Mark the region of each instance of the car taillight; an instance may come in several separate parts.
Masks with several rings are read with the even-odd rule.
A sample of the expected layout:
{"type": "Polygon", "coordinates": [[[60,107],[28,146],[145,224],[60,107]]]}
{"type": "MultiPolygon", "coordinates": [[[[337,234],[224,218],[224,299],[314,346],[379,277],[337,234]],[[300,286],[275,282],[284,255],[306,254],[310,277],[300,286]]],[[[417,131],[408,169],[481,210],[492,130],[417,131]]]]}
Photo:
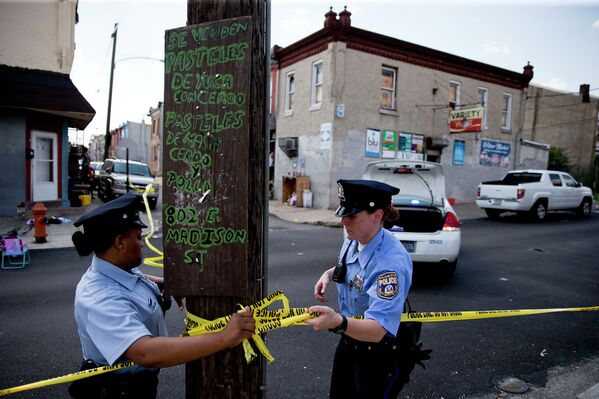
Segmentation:
{"type": "Polygon", "coordinates": [[[444,223],[443,228],[444,231],[453,231],[460,230],[460,225],[461,227],[458,217],[452,212],[447,212],[444,223]]]}
{"type": "Polygon", "coordinates": [[[480,187],[478,187],[477,192],[477,198],[480,198],[480,190],[481,192],[480,187]]]}
{"type": "Polygon", "coordinates": [[[517,199],[522,199],[525,195],[525,189],[523,188],[518,188],[517,191],[517,199]]]}

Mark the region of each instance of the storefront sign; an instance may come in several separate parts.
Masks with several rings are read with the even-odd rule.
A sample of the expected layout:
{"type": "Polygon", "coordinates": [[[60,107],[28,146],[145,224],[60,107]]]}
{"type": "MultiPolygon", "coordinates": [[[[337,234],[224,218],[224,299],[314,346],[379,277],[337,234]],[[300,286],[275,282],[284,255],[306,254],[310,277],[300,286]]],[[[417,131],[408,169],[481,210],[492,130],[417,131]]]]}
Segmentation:
{"type": "Polygon", "coordinates": [[[484,109],[483,107],[478,107],[474,108],[462,109],[450,112],[450,133],[477,132],[481,133],[484,109]]]}

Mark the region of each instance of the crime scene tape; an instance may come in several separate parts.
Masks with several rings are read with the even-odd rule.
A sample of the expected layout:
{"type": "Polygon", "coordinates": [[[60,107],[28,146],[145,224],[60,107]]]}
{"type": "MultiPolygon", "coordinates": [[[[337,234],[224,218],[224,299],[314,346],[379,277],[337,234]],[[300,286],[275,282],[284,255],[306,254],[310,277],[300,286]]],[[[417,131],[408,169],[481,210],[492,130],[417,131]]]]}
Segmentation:
{"type": "Polygon", "coordinates": [[[7,389],[0,389],[0,396],[4,396],[10,394],[39,388],[47,386],[70,382],[98,375],[133,366],[134,362],[127,362],[109,366],[105,366],[73,373],[62,376],[35,382],[7,389]]]}
{"type": "MultiPolygon", "coordinates": [[[[302,321],[318,315],[314,313],[309,313],[309,308],[290,308],[288,299],[280,289],[250,306],[253,316],[256,321],[256,330],[252,338],[259,351],[270,361],[274,360],[260,336],[270,331],[295,325],[308,325],[302,321]],[[282,302],[283,309],[269,310],[265,308],[278,301],[282,302]]],[[[438,322],[498,318],[564,312],[580,312],[599,311],[599,305],[589,307],[556,308],[548,309],[493,310],[481,311],[433,312],[414,312],[402,314],[402,321],[423,322],[438,322]]],[[[6,389],[0,389],[0,396],[73,381],[133,366],[133,361],[120,364],[100,367],[6,389]]],[[[215,332],[223,330],[232,316],[227,316],[209,321],[187,312],[186,319],[186,329],[182,335],[194,335],[215,332]]],[[[243,345],[245,356],[248,363],[257,356],[248,340],[244,340],[243,345]]]]}
{"type": "MultiPolygon", "coordinates": [[[[300,308],[290,309],[288,299],[281,290],[278,290],[252,305],[249,306],[254,318],[256,325],[255,333],[252,336],[252,340],[262,355],[270,362],[274,361],[274,357],[270,353],[260,335],[272,330],[286,327],[303,322],[307,318],[314,317],[309,312],[308,308],[300,308]],[[269,310],[264,309],[278,301],[282,303],[283,309],[269,310]]],[[[210,333],[220,331],[225,328],[231,316],[222,317],[211,321],[203,319],[186,311],[186,329],[182,335],[196,335],[210,333]]],[[[247,339],[243,341],[243,346],[246,362],[249,363],[257,356],[247,339]]],[[[242,312],[244,308],[240,304],[242,312]]]]}
{"type": "MultiPolygon", "coordinates": [[[[269,331],[294,325],[312,316],[308,313],[308,308],[302,308],[290,309],[288,300],[282,291],[278,290],[249,307],[255,315],[263,316],[256,320],[256,330],[252,337],[252,339],[259,350],[270,362],[275,361],[259,335],[269,331]],[[283,309],[269,311],[264,309],[277,301],[282,301],[283,309]]],[[[6,389],[0,389],[0,397],[10,394],[73,381],[98,375],[116,370],[134,366],[134,361],[110,366],[105,366],[77,372],[62,376],[36,382],[6,389]]],[[[224,329],[231,316],[226,316],[210,321],[195,316],[188,312],[186,319],[186,330],[182,335],[195,335],[216,332],[224,329]]],[[[257,357],[257,356],[247,338],[242,343],[246,360],[248,364],[257,357]]],[[[240,312],[245,311],[244,307],[240,305],[240,312]]]]}
{"type": "Polygon", "coordinates": [[[148,247],[153,251],[158,254],[158,256],[146,258],[142,261],[147,265],[156,267],[163,268],[163,252],[151,244],[150,239],[154,233],[155,229],[154,226],[153,219],[147,198],[148,193],[153,192],[153,188],[152,184],[148,184],[146,187],[142,196],[149,221],[150,225],[150,232],[146,235],[144,239],[148,247]]]}

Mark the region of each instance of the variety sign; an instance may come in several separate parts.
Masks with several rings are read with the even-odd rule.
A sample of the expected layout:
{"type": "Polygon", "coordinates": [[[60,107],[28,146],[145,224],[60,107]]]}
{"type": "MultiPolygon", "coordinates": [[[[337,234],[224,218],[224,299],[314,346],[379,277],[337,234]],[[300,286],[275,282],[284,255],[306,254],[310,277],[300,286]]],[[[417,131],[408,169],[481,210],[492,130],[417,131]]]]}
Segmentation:
{"type": "Polygon", "coordinates": [[[484,107],[475,107],[477,108],[472,108],[456,110],[450,112],[450,133],[477,132],[481,132],[483,119],[484,107]]]}

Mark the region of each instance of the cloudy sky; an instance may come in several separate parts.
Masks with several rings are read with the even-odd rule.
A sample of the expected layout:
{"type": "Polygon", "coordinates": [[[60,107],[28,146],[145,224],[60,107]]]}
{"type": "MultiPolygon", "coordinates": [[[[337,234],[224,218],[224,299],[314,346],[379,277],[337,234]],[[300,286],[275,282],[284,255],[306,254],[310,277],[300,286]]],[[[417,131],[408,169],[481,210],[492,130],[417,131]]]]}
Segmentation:
{"type": "MultiPolygon", "coordinates": [[[[534,0],[418,0],[359,0],[355,1],[319,0],[271,0],[271,45],[286,46],[322,28],[325,14],[331,5],[338,14],[346,4],[354,26],[517,72],[529,61],[535,67],[533,83],[569,92],[577,92],[581,83],[591,84],[592,95],[599,96],[599,0],[570,0],[564,1],[534,0]]],[[[149,121],[147,114],[150,107],[156,107],[163,97],[163,74],[164,30],[185,26],[187,0],[79,0],[79,21],[75,31],[76,51],[71,77],[77,87],[97,111],[96,117],[85,131],[71,134],[72,141],[87,142],[91,135],[105,134],[112,44],[111,35],[117,22],[118,28],[110,128],[118,127],[128,120],[136,122],[149,121]]]]}

